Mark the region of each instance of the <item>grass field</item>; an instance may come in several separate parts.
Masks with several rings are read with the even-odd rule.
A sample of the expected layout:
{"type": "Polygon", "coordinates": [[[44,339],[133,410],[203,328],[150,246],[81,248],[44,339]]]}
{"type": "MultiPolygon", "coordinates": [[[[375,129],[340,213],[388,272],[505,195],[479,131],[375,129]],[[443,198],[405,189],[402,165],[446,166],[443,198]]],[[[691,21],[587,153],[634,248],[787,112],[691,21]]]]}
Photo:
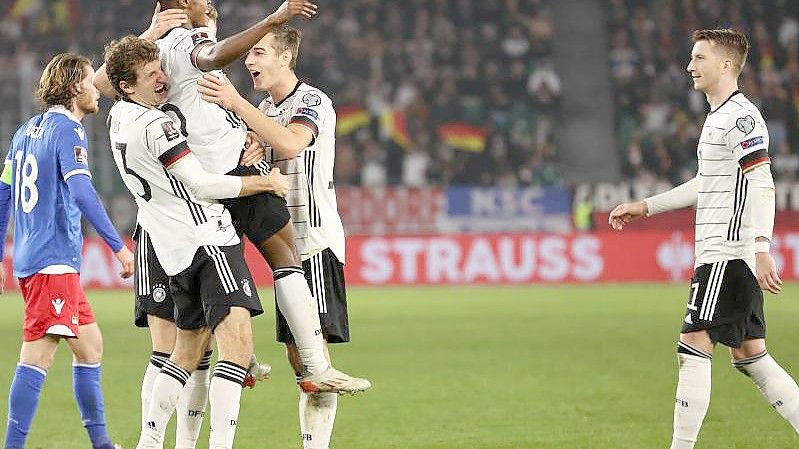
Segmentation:
{"type": "MultiPolygon", "coordinates": [[[[612,285],[552,287],[386,288],[352,289],[350,294],[353,343],[334,348],[334,358],[339,368],[372,378],[374,389],[360,396],[340,398],[333,448],[483,448],[488,449],[515,448],[667,448],[670,440],[673,397],[676,377],[675,340],[688,291],[681,285],[612,285]]],[[[131,298],[129,292],[89,294],[105,335],[104,385],[110,433],[128,448],[133,448],[138,437],[140,379],[150,350],[147,333],[131,326],[131,298]]],[[[764,448],[779,449],[799,446],[795,432],[772,410],[748,380],[730,367],[728,355],[719,347],[714,362],[713,400],[697,449],[764,448]]],[[[255,320],[258,354],[274,366],[273,380],[244,392],[236,448],[297,448],[296,388],[280,347],[273,340],[274,314],[269,313],[255,320]]],[[[29,441],[29,448],[65,449],[90,447],[72,399],[69,350],[63,345],[47,381],[29,441]]],[[[799,375],[799,285],[793,284],[778,298],[767,298],[770,351],[787,369],[799,375]]],[[[22,313],[20,297],[12,293],[0,299],[0,367],[0,391],[7,392],[17,355],[22,313]]],[[[265,290],[261,298],[270,302],[273,294],[265,290]]],[[[208,447],[205,435],[198,447],[208,447]]]]}

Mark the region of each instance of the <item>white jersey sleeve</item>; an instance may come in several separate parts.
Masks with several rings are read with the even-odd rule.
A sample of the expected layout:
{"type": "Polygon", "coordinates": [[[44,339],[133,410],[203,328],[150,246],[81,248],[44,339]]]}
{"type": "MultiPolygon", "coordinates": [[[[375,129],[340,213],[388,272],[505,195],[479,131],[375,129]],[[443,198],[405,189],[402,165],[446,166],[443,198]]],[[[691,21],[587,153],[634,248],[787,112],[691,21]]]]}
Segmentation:
{"type": "Polygon", "coordinates": [[[153,120],[146,126],[144,138],[147,150],[151,153],[153,157],[157,158],[166,169],[169,168],[182,158],[191,152],[188,145],[185,137],[177,130],[173,121],[163,113],[157,119],[153,120]]]}
{"type": "Polygon", "coordinates": [[[312,92],[308,92],[301,95],[299,102],[294,102],[291,106],[289,124],[297,124],[302,125],[309,129],[313,135],[313,139],[309,146],[313,146],[320,133],[324,128],[325,123],[329,115],[329,108],[324,107],[322,98],[318,93],[312,92]]]}
{"type": "Polygon", "coordinates": [[[761,165],[770,163],[768,152],[769,142],[768,131],[764,120],[758,111],[742,108],[728,116],[727,126],[729,130],[727,134],[727,144],[733,154],[734,159],[739,163],[741,170],[745,173],[761,165]]]}

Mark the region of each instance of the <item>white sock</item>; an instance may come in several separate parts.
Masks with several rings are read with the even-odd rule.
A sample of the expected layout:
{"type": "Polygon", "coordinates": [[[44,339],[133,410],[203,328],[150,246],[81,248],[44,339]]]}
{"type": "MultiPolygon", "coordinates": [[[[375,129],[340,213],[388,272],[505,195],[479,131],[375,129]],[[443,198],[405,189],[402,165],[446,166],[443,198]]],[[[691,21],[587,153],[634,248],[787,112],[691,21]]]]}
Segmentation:
{"type": "Polygon", "coordinates": [[[338,395],[335,393],[322,393],[310,394],[300,390],[299,406],[300,426],[302,435],[303,449],[328,449],[330,442],[337,409],[337,403],[338,395]]]}
{"type": "Polygon", "coordinates": [[[153,351],[147,365],[142,382],[141,391],[141,413],[142,419],[141,424],[143,428],[145,425],[154,383],[156,377],[165,363],[169,359],[170,354],[153,351]]]}
{"type": "Polygon", "coordinates": [[[289,267],[275,270],[273,273],[276,299],[278,306],[288,325],[293,335],[298,352],[306,371],[312,374],[317,374],[327,369],[330,365],[324,353],[324,338],[322,334],[316,302],[313,299],[302,269],[297,267],[289,267]]]}
{"type": "Polygon", "coordinates": [[[237,425],[242,387],[248,369],[231,362],[225,361],[218,361],[214,369],[214,373],[210,383],[209,397],[210,401],[210,421],[211,429],[209,441],[209,449],[232,449],[237,425]]]}
{"type": "Polygon", "coordinates": [[[679,378],[677,387],[675,404],[673,436],[671,449],[692,449],[697,440],[698,434],[709,407],[711,388],[711,355],[680,342],[678,346],[679,378]]]}
{"type": "Polygon", "coordinates": [[[163,446],[164,432],[178,402],[184,386],[189,377],[188,372],[172,362],[167,360],[154,382],[150,404],[137,448],[142,449],[159,448],[163,446]]]}
{"type": "Polygon", "coordinates": [[[208,399],[211,351],[207,351],[198,367],[189,377],[177,406],[176,444],[175,449],[195,449],[201,429],[208,399]]]}
{"type": "Polygon", "coordinates": [[[732,362],[734,366],[752,380],[774,409],[799,432],[799,387],[795,381],[766,351],[761,354],[747,359],[732,362]]]}

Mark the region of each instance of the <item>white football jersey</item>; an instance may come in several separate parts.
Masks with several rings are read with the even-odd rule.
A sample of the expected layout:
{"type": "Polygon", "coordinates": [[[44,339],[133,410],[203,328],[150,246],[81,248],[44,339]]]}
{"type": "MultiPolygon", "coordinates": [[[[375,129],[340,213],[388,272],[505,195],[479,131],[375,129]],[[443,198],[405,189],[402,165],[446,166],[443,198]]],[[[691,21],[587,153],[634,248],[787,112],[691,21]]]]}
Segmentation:
{"type": "MultiPolygon", "coordinates": [[[[168,103],[160,107],[178,125],[180,130],[186,137],[191,149],[197,156],[204,169],[211,173],[224,174],[237,167],[245,144],[247,128],[243,121],[232,112],[225,109],[218,105],[204,101],[199,94],[197,83],[205,73],[196,67],[192,58],[194,49],[205,43],[217,41],[211,29],[205,28],[186,29],[181,27],[172,29],[163,37],[156,42],[160,49],[160,55],[163,69],[168,78],[168,103]]],[[[213,71],[218,77],[225,76],[221,71],[213,71]]]]}
{"type": "Polygon", "coordinates": [[[117,101],[110,111],[108,119],[113,156],[124,183],[133,196],[138,206],[137,222],[149,233],[159,261],[168,275],[175,275],[189,267],[198,248],[203,245],[226,246],[240,243],[228,211],[218,202],[199,199],[193,196],[183,184],[168,172],[167,168],[190,152],[186,139],[167,115],[158,109],[149,109],[127,100],[117,101]]]}
{"type": "Polygon", "coordinates": [[[740,91],[736,91],[723,104],[707,115],[700,137],[697,150],[698,166],[698,195],[696,212],[695,253],[697,266],[725,260],[743,259],[754,273],[754,235],[750,188],[744,173],[758,166],[769,163],[768,151],[769,137],[765,122],[759,111],[740,91]]]}
{"type": "Polygon", "coordinates": [[[336,115],[330,98],[320,90],[299,81],[294,90],[283,101],[276,103],[269,97],[260,104],[259,109],[281,125],[298,124],[305,126],[312,131],[314,138],[310,145],[303,150],[296,159],[283,159],[276,156],[271,148],[267,146],[267,158],[285,174],[289,175],[292,189],[286,198],[294,227],[297,248],[303,261],[327,248],[331,249],[341,263],[345,263],[345,247],[343,226],[338,211],[333,177],[335,154],[335,139],[336,115]]]}

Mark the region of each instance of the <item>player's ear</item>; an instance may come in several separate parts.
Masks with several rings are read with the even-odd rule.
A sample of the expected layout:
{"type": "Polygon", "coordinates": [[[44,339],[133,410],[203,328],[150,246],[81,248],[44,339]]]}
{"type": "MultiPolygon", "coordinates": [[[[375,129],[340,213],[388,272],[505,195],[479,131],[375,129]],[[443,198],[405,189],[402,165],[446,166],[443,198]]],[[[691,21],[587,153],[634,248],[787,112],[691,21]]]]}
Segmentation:
{"type": "Polygon", "coordinates": [[[122,92],[127,95],[128,95],[133,92],[133,90],[129,83],[123,80],[119,82],[119,87],[122,92]]]}

